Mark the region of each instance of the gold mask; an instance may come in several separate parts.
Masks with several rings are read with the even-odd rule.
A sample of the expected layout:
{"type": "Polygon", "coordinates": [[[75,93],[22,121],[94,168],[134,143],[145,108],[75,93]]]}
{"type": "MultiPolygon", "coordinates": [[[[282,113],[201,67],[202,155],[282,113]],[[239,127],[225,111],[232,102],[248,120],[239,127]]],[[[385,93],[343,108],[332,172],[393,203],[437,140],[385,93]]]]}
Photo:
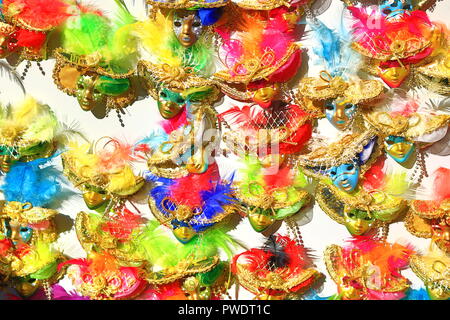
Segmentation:
{"type": "Polygon", "coordinates": [[[84,75],[79,77],[77,81],[76,96],[79,104],[84,111],[89,111],[93,109],[97,106],[105,103],[105,95],[99,92],[96,88],[96,83],[99,77],[95,77],[84,75]]]}

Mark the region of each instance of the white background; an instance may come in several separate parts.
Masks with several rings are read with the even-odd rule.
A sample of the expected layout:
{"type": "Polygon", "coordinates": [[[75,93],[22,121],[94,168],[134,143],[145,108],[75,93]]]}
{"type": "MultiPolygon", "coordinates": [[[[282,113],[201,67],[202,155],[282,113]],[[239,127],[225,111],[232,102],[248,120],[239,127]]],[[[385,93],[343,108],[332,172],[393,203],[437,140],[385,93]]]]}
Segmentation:
{"type": "MultiPolygon", "coordinates": [[[[42,63],[46,76],[41,74],[37,66],[33,64],[24,82],[27,93],[35,97],[40,101],[50,105],[60,120],[67,123],[77,122],[80,130],[92,141],[104,136],[116,137],[133,143],[151,132],[162,119],[159,114],[154,100],[149,97],[134,104],[126,109],[127,115],[123,116],[125,127],[121,127],[114,111],[106,119],[97,119],[89,112],[82,111],[74,97],[69,96],[58,90],[52,79],[52,72],[54,61],[46,61],[42,63]]],[[[321,211],[318,204],[297,215],[305,245],[314,251],[318,270],[327,276],[320,296],[330,296],[336,292],[336,287],[334,283],[328,276],[321,255],[326,246],[332,244],[341,244],[349,235],[344,226],[338,224],[321,211]]],[[[391,225],[388,241],[394,241],[399,240],[411,243],[422,252],[426,252],[430,240],[416,238],[408,233],[401,222],[391,225]]],[[[232,233],[249,248],[261,245],[264,240],[263,236],[253,231],[247,220],[243,220],[232,233]]],[[[65,254],[73,258],[83,257],[85,254],[78,242],[73,229],[61,234],[58,244],[65,254]]],[[[331,28],[337,28],[341,20],[343,4],[338,0],[333,0],[329,9],[318,17],[331,28]]],[[[74,218],[78,212],[87,209],[80,195],[78,194],[65,201],[59,209],[62,214],[74,218]]],[[[429,13],[432,20],[446,22],[450,13],[450,1],[446,0],[438,3],[434,11],[429,13]]],[[[130,10],[138,19],[143,20],[147,17],[141,0],[125,0],[130,10]]],[[[450,167],[450,157],[441,157],[431,156],[427,161],[428,172],[432,172],[438,166],[450,167]]],[[[221,173],[226,177],[236,165],[233,159],[218,158],[221,173]]],[[[113,13],[115,6],[113,0],[92,0],[88,2],[97,5],[109,15],[113,13]]],[[[319,120],[320,133],[331,136],[337,132],[323,120],[319,120]]],[[[408,269],[403,274],[411,280],[413,288],[418,288],[422,286],[421,281],[408,269]]],[[[145,202],[137,205],[144,216],[151,218],[151,214],[145,202]]],[[[226,98],[218,110],[222,112],[236,103],[226,98]]],[[[241,288],[238,299],[250,299],[254,296],[241,288]]],[[[308,75],[316,76],[317,69],[310,65],[308,75]]],[[[66,287],[70,287],[70,282],[64,279],[62,284],[66,287]]],[[[25,62],[16,69],[20,72],[25,68],[25,62]]],[[[308,48],[308,41],[302,41],[303,48],[308,48]]],[[[278,231],[286,235],[284,225],[278,231]]],[[[144,163],[136,170],[141,171],[145,169],[144,163]]],[[[229,292],[234,297],[234,287],[229,292]]],[[[9,91],[4,86],[0,91],[9,91]]],[[[240,247],[237,252],[244,251],[240,247]]],[[[391,162],[391,166],[397,165],[391,162]]]]}

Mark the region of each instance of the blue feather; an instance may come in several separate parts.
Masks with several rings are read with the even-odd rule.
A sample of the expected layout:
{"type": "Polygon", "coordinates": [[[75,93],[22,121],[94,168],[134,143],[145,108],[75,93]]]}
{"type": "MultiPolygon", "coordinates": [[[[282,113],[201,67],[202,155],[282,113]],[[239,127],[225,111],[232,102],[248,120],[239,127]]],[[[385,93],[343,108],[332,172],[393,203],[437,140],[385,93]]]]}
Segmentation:
{"type": "Polygon", "coordinates": [[[55,200],[58,196],[62,194],[62,187],[60,183],[62,179],[62,173],[53,166],[51,165],[44,167],[45,164],[54,157],[50,158],[39,159],[29,162],[24,163],[20,162],[11,167],[10,171],[6,176],[5,180],[2,186],[6,201],[11,201],[30,202],[33,206],[40,207],[45,207],[55,200]]]}
{"type": "Polygon", "coordinates": [[[156,129],[152,132],[146,137],[139,141],[136,145],[142,144],[146,144],[147,145],[153,150],[157,149],[164,142],[168,141],[169,137],[167,133],[163,130],[163,129],[160,128],[156,129]]]}
{"type": "Polygon", "coordinates": [[[346,31],[342,29],[339,33],[327,27],[324,23],[317,19],[309,20],[308,21],[313,33],[313,37],[316,41],[316,44],[313,48],[313,52],[322,60],[321,63],[325,65],[327,71],[333,76],[341,76],[346,77],[350,73],[355,74],[359,64],[358,61],[359,56],[350,46],[351,41],[346,35],[346,31]]]}
{"type": "Polygon", "coordinates": [[[425,288],[422,288],[418,289],[410,289],[406,292],[406,296],[401,300],[431,300],[426,289],[425,288]]]}
{"type": "Polygon", "coordinates": [[[223,13],[222,8],[202,8],[198,9],[197,14],[201,21],[204,26],[209,26],[215,23],[219,20],[223,13]]]}

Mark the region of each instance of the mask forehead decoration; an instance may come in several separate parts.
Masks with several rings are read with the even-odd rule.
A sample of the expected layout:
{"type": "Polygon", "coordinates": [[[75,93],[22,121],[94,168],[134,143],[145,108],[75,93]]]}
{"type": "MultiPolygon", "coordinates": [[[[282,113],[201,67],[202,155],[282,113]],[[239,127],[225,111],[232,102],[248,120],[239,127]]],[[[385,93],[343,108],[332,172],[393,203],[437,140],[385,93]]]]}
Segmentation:
{"type": "Polygon", "coordinates": [[[327,270],[331,277],[338,287],[338,293],[332,298],[343,300],[374,300],[385,299],[398,300],[405,297],[405,293],[409,286],[409,281],[400,272],[408,266],[409,258],[414,252],[411,246],[404,246],[397,243],[389,243],[362,237],[353,239],[344,247],[333,245],[327,247],[324,253],[324,258],[327,270]],[[391,262],[396,261],[395,266],[391,262]]]}
{"type": "Polygon", "coordinates": [[[0,23],[0,56],[8,58],[8,62],[17,65],[24,60],[28,60],[27,65],[22,75],[24,79],[31,65],[31,61],[36,61],[41,72],[44,76],[45,74],[40,62],[48,58],[51,50],[47,47],[49,33],[57,28],[62,26],[73,13],[71,6],[64,1],[60,0],[56,0],[44,5],[35,3],[33,0],[6,0],[2,2],[2,9],[1,18],[5,21],[0,23]]]}
{"type": "Polygon", "coordinates": [[[14,164],[20,162],[28,162],[40,158],[46,158],[52,156],[56,149],[63,142],[57,137],[61,130],[61,125],[57,120],[54,114],[48,106],[40,103],[30,96],[26,96],[23,100],[10,106],[1,106],[2,111],[1,115],[0,134],[0,168],[5,173],[9,172],[14,164]]]}
{"type": "Polygon", "coordinates": [[[410,76],[418,71],[419,65],[427,64],[440,58],[439,45],[435,45],[435,39],[445,38],[443,30],[429,19],[425,12],[418,10],[411,11],[411,3],[407,1],[386,1],[381,4],[380,11],[370,13],[367,8],[348,7],[354,19],[352,36],[353,40],[352,47],[359,53],[365,57],[363,69],[371,74],[378,76],[391,88],[398,88],[408,79],[410,85],[420,85],[421,81],[419,77],[410,76]],[[414,33],[409,27],[411,25],[421,26],[414,33]],[[368,25],[379,25],[381,28],[373,29],[368,25]]]}
{"type": "Polygon", "coordinates": [[[310,197],[308,193],[303,189],[306,185],[306,179],[300,169],[297,171],[285,165],[279,164],[277,160],[268,165],[264,162],[256,158],[248,157],[243,160],[245,165],[241,172],[244,178],[240,181],[235,183],[236,192],[236,196],[241,203],[242,214],[248,217],[251,226],[257,232],[263,232],[277,221],[287,220],[289,229],[293,226],[288,218],[298,213],[302,208],[308,204],[310,197]]]}
{"type": "Polygon", "coordinates": [[[69,180],[78,188],[82,191],[84,200],[89,208],[98,211],[110,209],[115,205],[118,205],[134,194],[138,192],[144,184],[144,179],[135,175],[131,168],[131,163],[137,159],[132,145],[126,143],[112,138],[104,137],[108,139],[99,139],[94,145],[73,143],[68,151],[64,152],[62,156],[64,173],[69,180]]]}
{"type": "Polygon", "coordinates": [[[221,181],[218,171],[217,165],[212,165],[204,174],[191,174],[183,178],[175,179],[160,178],[149,173],[145,178],[154,184],[149,196],[149,205],[152,212],[161,223],[171,228],[176,238],[182,243],[188,243],[198,234],[206,231],[217,223],[236,211],[234,193],[230,182],[221,181]]]}
{"type": "Polygon", "coordinates": [[[63,180],[60,172],[54,167],[48,164],[49,159],[38,159],[33,161],[16,164],[7,175],[1,189],[5,197],[0,210],[0,228],[3,238],[2,242],[6,247],[2,254],[2,275],[10,279],[10,284],[23,297],[27,298],[31,296],[42,286],[47,286],[59,280],[64,273],[56,270],[57,264],[65,259],[63,255],[52,247],[58,235],[54,219],[58,214],[56,210],[46,208],[63,198],[64,191],[61,184],[63,180]]]}
{"type": "Polygon", "coordinates": [[[288,237],[278,235],[271,235],[264,245],[260,248],[253,248],[235,256],[231,266],[231,270],[237,277],[240,285],[255,295],[257,300],[281,300],[290,296],[294,297],[300,295],[306,291],[323,276],[313,267],[315,267],[307,249],[288,237]]]}
{"type": "Polygon", "coordinates": [[[88,11],[82,13],[65,25],[62,31],[62,47],[55,50],[56,63],[53,73],[54,80],[59,89],[69,95],[76,97],[82,109],[86,111],[92,111],[95,115],[108,114],[111,110],[115,110],[123,127],[123,122],[121,117],[124,113],[123,109],[134,103],[137,99],[136,82],[134,75],[137,62],[137,41],[131,34],[132,29],[131,25],[136,21],[125,6],[120,5],[118,9],[120,13],[124,18],[125,24],[115,24],[99,14],[99,11],[88,11]],[[87,30],[96,30],[95,37],[87,30]]]}

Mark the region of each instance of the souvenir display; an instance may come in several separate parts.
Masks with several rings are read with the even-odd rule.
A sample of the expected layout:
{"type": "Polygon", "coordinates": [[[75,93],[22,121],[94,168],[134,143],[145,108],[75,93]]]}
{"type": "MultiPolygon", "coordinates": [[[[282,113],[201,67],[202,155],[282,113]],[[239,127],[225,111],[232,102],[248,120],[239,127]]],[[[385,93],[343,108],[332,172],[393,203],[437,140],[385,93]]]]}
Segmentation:
{"type": "Polygon", "coordinates": [[[262,248],[254,248],[239,254],[234,257],[231,267],[234,274],[236,274],[239,284],[254,294],[258,300],[283,300],[289,295],[294,296],[303,294],[316,284],[323,275],[318,272],[314,267],[313,261],[309,254],[308,250],[288,237],[277,235],[272,235],[267,241],[262,248]]]}
{"type": "MultiPolygon", "coordinates": [[[[437,300],[450,299],[450,187],[449,30],[445,19],[450,3],[434,0],[144,0],[0,0],[0,259],[0,300],[437,300]],[[41,70],[30,70],[33,60],[41,70]],[[25,61],[25,68],[20,76],[18,68],[25,61]],[[119,121],[109,115],[114,110],[119,121]]],[[[177,314],[195,314],[187,301],[177,314]]]]}

